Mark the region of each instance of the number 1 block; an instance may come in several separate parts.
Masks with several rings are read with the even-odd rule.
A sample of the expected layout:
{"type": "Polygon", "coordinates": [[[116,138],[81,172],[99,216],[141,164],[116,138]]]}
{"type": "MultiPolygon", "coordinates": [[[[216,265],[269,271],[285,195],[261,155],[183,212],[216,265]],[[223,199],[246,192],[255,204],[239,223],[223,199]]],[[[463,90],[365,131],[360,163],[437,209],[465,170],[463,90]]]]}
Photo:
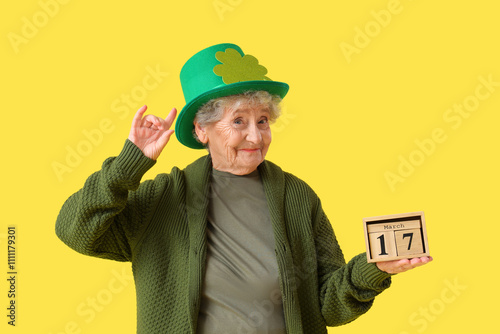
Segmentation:
{"type": "Polygon", "coordinates": [[[429,256],[427,237],[424,214],[423,212],[416,212],[402,214],[372,217],[363,219],[368,262],[377,262],[416,257],[429,256]]]}
{"type": "Polygon", "coordinates": [[[376,232],[368,234],[369,240],[371,247],[371,256],[373,257],[382,256],[386,256],[390,258],[393,258],[397,256],[397,250],[395,240],[393,236],[394,232],[376,232]]]}

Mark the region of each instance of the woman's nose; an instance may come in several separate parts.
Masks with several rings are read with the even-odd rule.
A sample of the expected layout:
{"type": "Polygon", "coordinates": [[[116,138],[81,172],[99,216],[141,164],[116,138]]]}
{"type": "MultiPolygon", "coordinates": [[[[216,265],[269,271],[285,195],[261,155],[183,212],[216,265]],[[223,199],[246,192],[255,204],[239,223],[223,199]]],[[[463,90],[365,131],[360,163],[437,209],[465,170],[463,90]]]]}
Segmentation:
{"type": "Polygon", "coordinates": [[[246,135],[247,142],[248,141],[254,143],[260,143],[262,139],[262,136],[258,127],[256,126],[258,125],[252,125],[248,127],[247,137],[246,135]]]}

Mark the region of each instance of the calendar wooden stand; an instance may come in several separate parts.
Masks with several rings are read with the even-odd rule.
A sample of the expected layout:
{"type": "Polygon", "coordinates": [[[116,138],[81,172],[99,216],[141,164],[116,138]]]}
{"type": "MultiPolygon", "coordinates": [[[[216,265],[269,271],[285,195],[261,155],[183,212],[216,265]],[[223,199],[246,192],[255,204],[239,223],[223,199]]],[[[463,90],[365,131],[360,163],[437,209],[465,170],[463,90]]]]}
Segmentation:
{"type": "Polygon", "coordinates": [[[410,213],[364,218],[363,220],[368,262],[377,262],[426,256],[429,256],[429,253],[425,220],[423,211],[410,213]]]}

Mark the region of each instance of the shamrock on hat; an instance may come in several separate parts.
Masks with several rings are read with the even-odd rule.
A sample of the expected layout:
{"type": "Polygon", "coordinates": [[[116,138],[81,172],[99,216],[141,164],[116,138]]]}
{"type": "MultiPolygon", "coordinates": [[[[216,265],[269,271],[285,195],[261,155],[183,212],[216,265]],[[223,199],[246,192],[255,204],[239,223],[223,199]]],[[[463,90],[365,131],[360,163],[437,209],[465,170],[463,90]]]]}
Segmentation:
{"type": "Polygon", "coordinates": [[[216,75],[221,76],[224,83],[229,84],[242,81],[259,80],[272,80],[264,75],[267,74],[267,70],[264,66],[260,65],[255,57],[247,54],[243,56],[236,50],[232,48],[229,48],[224,51],[217,52],[215,56],[222,64],[216,65],[213,70],[216,75]]]}

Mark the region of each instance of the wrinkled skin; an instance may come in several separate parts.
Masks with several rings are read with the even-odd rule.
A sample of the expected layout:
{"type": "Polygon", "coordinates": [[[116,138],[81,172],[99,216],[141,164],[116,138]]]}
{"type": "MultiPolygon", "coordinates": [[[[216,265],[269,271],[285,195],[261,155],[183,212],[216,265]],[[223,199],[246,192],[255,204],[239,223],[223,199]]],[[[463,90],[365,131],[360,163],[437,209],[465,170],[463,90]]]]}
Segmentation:
{"type": "Polygon", "coordinates": [[[269,125],[270,114],[266,106],[243,103],[236,104],[236,108],[226,108],[223,115],[222,119],[214,123],[204,127],[195,122],[195,130],[198,137],[201,142],[208,145],[214,168],[220,171],[228,172],[237,175],[246,175],[256,170],[260,163],[264,161],[271,142],[271,131],[269,125]]]}

